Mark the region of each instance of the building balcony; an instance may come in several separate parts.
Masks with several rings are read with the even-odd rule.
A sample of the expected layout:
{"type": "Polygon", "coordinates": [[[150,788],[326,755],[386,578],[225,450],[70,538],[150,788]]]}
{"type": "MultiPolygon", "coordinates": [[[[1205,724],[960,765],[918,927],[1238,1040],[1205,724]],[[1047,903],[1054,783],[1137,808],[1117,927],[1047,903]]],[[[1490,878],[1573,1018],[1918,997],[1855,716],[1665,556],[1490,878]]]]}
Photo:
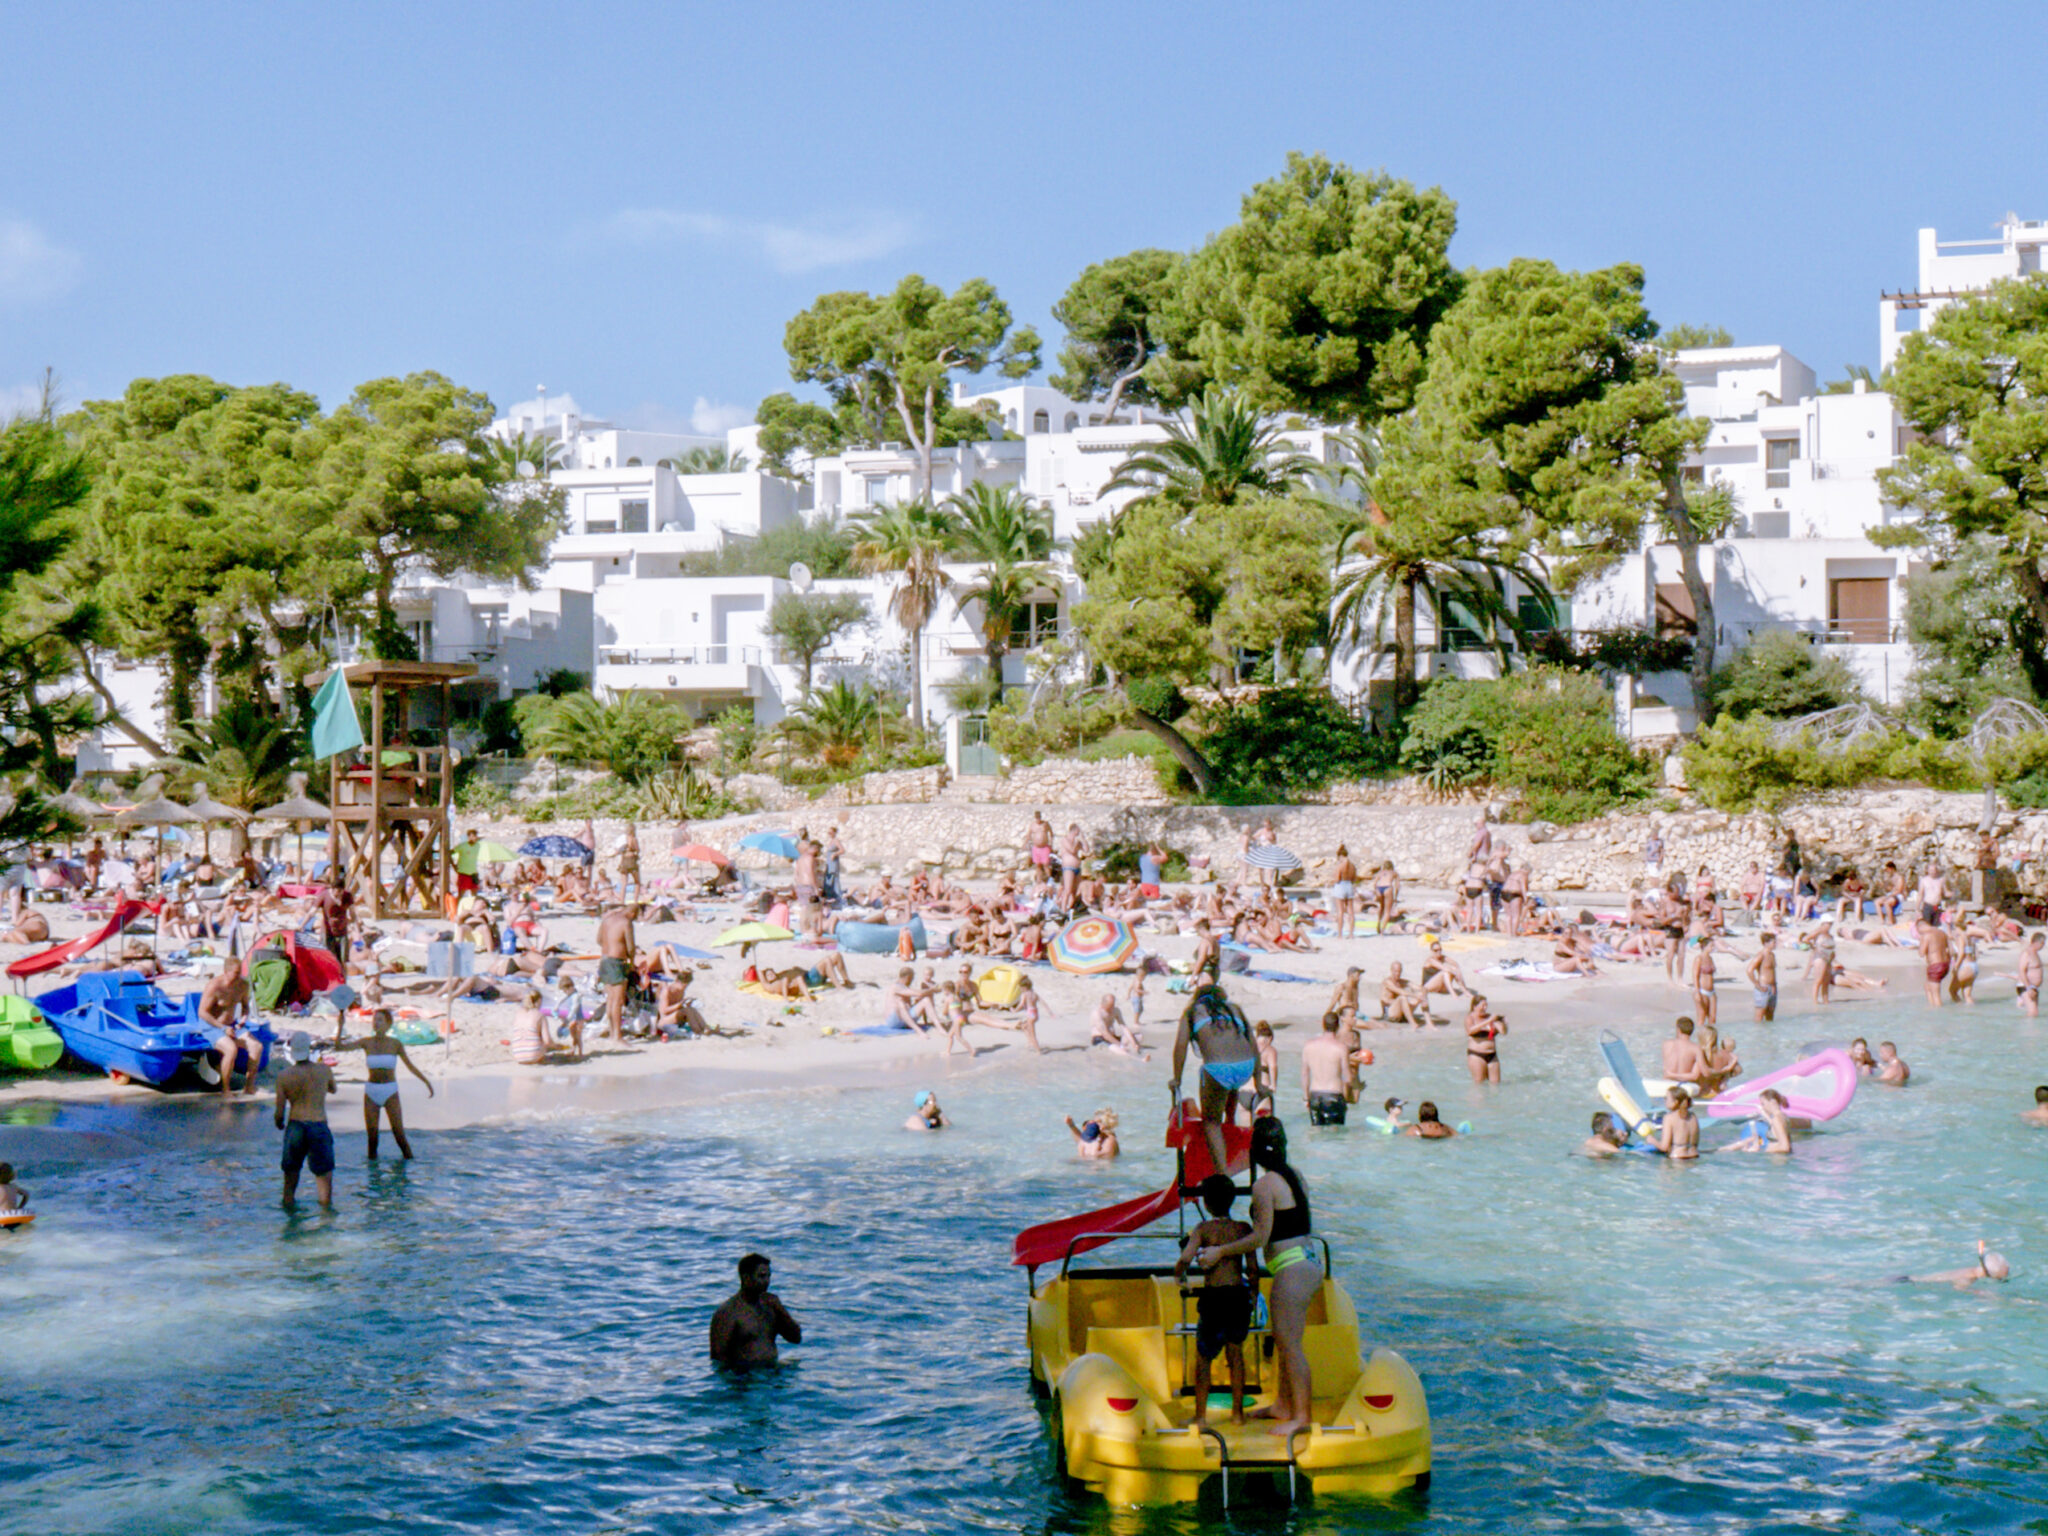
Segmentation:
{"type": "Polygon", "coordinates": [[[673,695],[706,694],[758,697],[771,691],[764,668],[769,658],[762,647],[753,645],[719,645],[689,648],[646,648],[613,646],[599,647],[595,683],[610,692],[649,692],[673,695]]]}

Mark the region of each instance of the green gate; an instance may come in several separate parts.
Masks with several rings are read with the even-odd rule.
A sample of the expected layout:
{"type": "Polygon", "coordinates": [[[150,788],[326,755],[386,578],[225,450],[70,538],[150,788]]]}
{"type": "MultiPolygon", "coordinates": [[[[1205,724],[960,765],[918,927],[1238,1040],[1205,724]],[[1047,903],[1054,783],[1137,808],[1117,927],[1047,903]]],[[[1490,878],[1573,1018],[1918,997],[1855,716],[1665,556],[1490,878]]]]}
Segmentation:
{"type": "Polygon", "coordinates": [[[999,755],[988,739],[988,723],[985,715],[962,718],[960,733],[960,776],[977,776],[996,777],[1000,772],[999,755]]]}

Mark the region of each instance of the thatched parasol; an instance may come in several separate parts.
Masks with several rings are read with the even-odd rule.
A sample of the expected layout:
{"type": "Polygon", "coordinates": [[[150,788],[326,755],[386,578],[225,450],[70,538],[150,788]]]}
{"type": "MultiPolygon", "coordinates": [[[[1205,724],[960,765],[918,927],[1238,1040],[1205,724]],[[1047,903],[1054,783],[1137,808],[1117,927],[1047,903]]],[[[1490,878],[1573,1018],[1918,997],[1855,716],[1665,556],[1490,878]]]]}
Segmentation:
{"type": "Polygon", "coordinates": [[[298,866],[302,876],[306,868],[303,853],[303,839],[306,826],[311,823],[324,823],[331,819],[330,808],[306,796],[307,774],[293,773],[287,779],[288,797],[277,804],[257,811],[254,819],[293,823],[297,830],[298,866]]]}
{"type": "Polygon", "coordinates": [[[164,797],[162,793],[163,781],[161,776],[153,776],[141,787],[139,803],[117,814],[114,819],[117,827],[128,828],[152,826],[157,829],[157,870],[160,881],[163,867],[163,829],[168,826],[190,824],[201,820],[191,810],[164,797]]]}
{"type": "Polygon", "coordinates": [[[187,804],[187,808],[203,825],[202,837],[205,856],[210,859],[210,825],[217,823],[244,825],[249,819],[248,813],[212,799],[203,786],[198,795],[187,804]]]}

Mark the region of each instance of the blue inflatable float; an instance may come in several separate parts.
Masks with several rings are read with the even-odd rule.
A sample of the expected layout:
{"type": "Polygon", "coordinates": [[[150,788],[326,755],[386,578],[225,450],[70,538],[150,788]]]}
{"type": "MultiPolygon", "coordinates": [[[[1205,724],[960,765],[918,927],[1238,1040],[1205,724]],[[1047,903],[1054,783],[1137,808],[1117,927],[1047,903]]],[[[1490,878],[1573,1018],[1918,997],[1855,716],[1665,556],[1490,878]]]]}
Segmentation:
{"type": "Polygon", "coordinates": [[[836,925],[833,934],[842,950],[850,953],[879,954],[896,952],[900,933],[907,927],[914,947],[921,952],[927,948],[927,936],[921,918],[914,917],[907,925],[897,925],[843,921],[836,925]]]}

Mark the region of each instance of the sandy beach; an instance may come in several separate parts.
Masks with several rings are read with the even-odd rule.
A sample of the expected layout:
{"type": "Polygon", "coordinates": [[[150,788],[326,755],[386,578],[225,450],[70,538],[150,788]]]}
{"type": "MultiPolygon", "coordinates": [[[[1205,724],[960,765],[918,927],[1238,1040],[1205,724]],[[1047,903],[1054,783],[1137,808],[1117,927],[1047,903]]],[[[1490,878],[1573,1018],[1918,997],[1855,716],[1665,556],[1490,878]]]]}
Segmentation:
{"type": "MultiPolygon", "coordinates": [[[[1018,1033],[973,1027],[966,1034],[975,1054],[945,1057],[943,1035],[846,1033],[880,1021],[900,962],[894,955],[846,955],[853,988],[825,987],[809,1002],[786,1003],[739,990],[743,960],[729,947],[699,966],[690,996],[719,1034],[689,1039],[608,1041],[601,1020],[586,1025],[586,1056],[527,1067],[513,1063],[509,1042],[514,1000],[445,1002],[387,991],[392,1007],[443,1032],[443,1043],[410,1048],[415,1061],[437,1084],[432,1100],[408,1077],[403,1078],[407,1123],[431,1130],[515,1116],[635,1111],[753,1092],[891,1082],[937,1087],[972,1074],[1004,1071],[1029,1049],[1018,1033]]],[[[1271,1021],[1281,1055],[1281,1111],[1299,1102],[1296,1060],[1348,966],[1360,966],[1368,1044],[1383,1060],[1367,1075],[1369,1097],[1462,1078],[1462,999],[1432,999],[1440,1026],[1423,1030],[1373,1019],[1378,983],[1397,959],[1412,978],[1426,949],[1423,935],[1314,937],[1314,951],[1254,956],[1252,966],[1310,978],[1306,983],[1227,975],[1226,989],[1250,1019],[1271,1021]]],[[[1531,982],[1483,974],[1503,961],[1547,959],[1550,940],[1481,934],[1447,936],[1446,947],[1472,987],[1485,993],[1512,1029],[1501,1048],[1505,1072],[1514,1072],[1514,1030],[1583,1029],[1589,1045],[1603,1027],[1690,1012],[1691,991],[1666,980],[1663,962],[1604,961],[1596,978],[1531,982]]],[[[1731,956],[1720,959],[1722,1024],[1755,1064],[1778,1064],[1789,1018],[1826,1014],[1829,1035],[1863,1032],[1870,1002],[1917,994],[1918,967],[1911,951],[1842,942],[1842,962],[1890,982],[1885,992],[1840,992],[1824,1010],[1810,1003],[1798,979],[1807,956],[1794,948],[1781,961],[1783,1005],[1766,1038],[1752,1043],[1748,991],[1731,956]]],[[[1041,964],[1027,969],[1042,1000],[1040,1035],[1050,1063],[1115,1054],[1089,1044],[1089,1014],[1106,989],[1123,1001],[1131,975],[1075,976],[1041,964]]],[[[31,1102],[208,1103],[212,1096],[116,1084],[102,1075],[62,1072],[0,1077],[0,1116],[31,1102]]],[[[1157,975],[1150,980],[1143,1034],[1150,1064],[1127,1058],[1133,1103],[1157,1094],[1168,1080],[1173,1033],[1184,1001],[1157,975]]],[[[705,907],[681,921],[639,925],[640,946],[668,943],[703,949],[739,916],[734,909],[705,907]]],[[[549,941],[576,955],[595,952],[595,917],[549,918],[549,941]]],[[[1140,944],[1169,963],[1189,959],[1193,937],[1143,930],[1140,944]]],[[[765,965],[809,964],[820,952],[783,941],[755,951],[765,965]]],[[[58,940],[85,932],[91,921],[72,908],[45,905],[58,940]]],[[[270,1020],[281,1033],[303,1027],[320,1039],[332,1031],[332,1015],[299,1021],[282,1012],[270,1020]]],[[[360,1053],[341,1052],[334,1063],[345,1090],[365,1077],[360,1053]]],[[[1604,911],[1626,899],[1574,892],[1570,906],[1604,911]]],[[[1423,913],[1449,899],[1442,893],[1411,891],[1408,909],[1423,913]]],[[[198,975],[170,975],[160,983],[173,996],[204,984],[198,975]]],[[[964,957],[918,960],[949,980],[964,957]]],[[[409,929],[415,939],[444,934],[447,926],[423,922],[409,929]]],[[[1986,979],[2006,965],[2002,946],[1986,954],[1986,979]]],[[[1754,938],[1738,932],[1733,941],[1744,956],[1755,951],[1754,938]]],[[[40,946],[0,946],[7,961],[40,946]]],[[[392,954],[418,955],[424,944],[401,942],[392,954]]],[[[1000,961],[971,956],[977,975],[1000,961]]],[[[367,1033],[366,1020],[356,1016],[349,1032],[367,1033]]]]}

